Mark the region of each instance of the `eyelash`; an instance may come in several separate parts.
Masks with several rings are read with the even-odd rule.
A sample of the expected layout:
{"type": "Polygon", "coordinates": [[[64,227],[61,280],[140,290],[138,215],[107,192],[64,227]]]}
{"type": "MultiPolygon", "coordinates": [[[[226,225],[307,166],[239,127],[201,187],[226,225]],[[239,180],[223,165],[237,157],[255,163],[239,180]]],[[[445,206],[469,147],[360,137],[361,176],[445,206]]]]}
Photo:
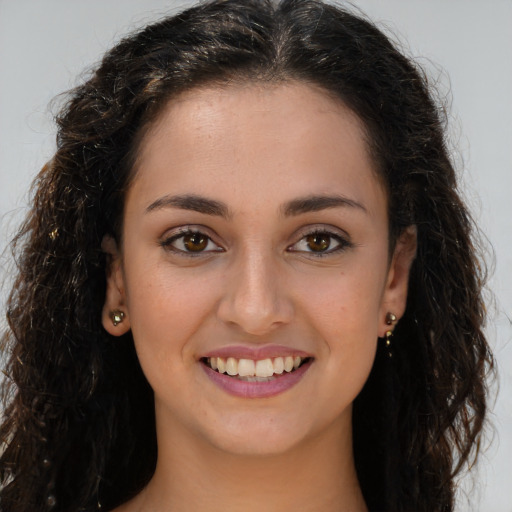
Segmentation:
{"type": "Polygon", "coordinates": [[[224,250],[217,245],[212,239],[212,238],[200,230],[196,229],[184,228],[186,229],[180,229],[179,232],[159,242],[159,243],[164,249],[185,257],[198,257],[217,252],[224,252],[224,250]],[[188,236],[192,237],[192,236],[199,235],[205,238],[207,248],[210,243],[216,244],[217,249],[211,250],[189,251],[175,247],[173,243],[188,236]]]}
{"type": "MultiPolygon", "coordinates": [[[[347,249],[353,247],[353,244],[346,238],[336,233],[323,229],[314,229],[302,235],[298,241],[287,247],[287,251],[300,253],[317,258],[325,257],[334,254],[342,252],[347,249]],[[326,250],[319,251],[294,249],[293,247],[298,245],[306,239],[313,236],[319,237],[324,236],[328,241],[326,250]],[[335,248],[330,248],[333,240],[338,244],[335,248]]],[[[177,233],[159,242],[159,245],[165,249],[181,256],[190,257],[201,257],[216,252],[224,252],[224,250],[215,243],[209,235],[205,234],[202,230],[186,228],[181,230],[177,233]],[[217,249],[193,251],[186,250],[173,246],[173,243],[188,236],[192,236],[199,235],[203,237],[206,244],[205,249],[211,243],[216,245],[217,249]]]]}
{"type": "Polygon", "coordinates": [[[299,241],[288,247],[288,251],[293,252],[300,252],[316,258],[320,258],[339,253],[354,246],[347,238],[346,238],[336,233],[323,229],[312,229],[312,230],[302,235],[299,241]],[[328,239],[328,244],[327,249],[322,251],[304,250],[297,250],[292,248],[298,245],[306,239],[313,236],[323,236],[328,239]],[[330,248],[333,240],[338,244],[335,248],[330,248]]]}

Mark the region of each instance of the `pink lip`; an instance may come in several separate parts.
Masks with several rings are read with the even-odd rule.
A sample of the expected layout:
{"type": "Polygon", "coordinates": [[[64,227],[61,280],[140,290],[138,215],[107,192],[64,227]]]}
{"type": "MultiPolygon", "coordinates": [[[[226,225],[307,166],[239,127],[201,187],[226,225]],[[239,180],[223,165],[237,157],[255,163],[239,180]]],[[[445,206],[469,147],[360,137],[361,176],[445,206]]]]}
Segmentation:
{"type": "MultiPolygon", "coordinates": [[[[297,369],[289,373],[284,373],[280,375],[275,375],[272,380],[265,382],[250,382],[239,380],[234,377],[219,373],[205,364],[201,363],[201,365],[207,375],[215,384],[228,393],[235,396],[245,398],[260,398],[271,397],[284,392],[292,387],[299,382],[311,366],[313,359],[310,359],[297,369]]],[[[212,355],[211,357],[224,357],[222,356],[216,356],[212,355]]]]}
{"type": "Polygon", "coordinates": [[[214,350],[203,355],[200,357],[220,357],[224,358],[233,357],[237,359],[245,359],[260,360],[270,358],[292,356],[292,357],[299,356],[303,358],[312,357],[312,355],[305,352],[288,347],[279,345],[267,345],[265,346],[254,347],[242,346],[227,346],[214,350]]]}

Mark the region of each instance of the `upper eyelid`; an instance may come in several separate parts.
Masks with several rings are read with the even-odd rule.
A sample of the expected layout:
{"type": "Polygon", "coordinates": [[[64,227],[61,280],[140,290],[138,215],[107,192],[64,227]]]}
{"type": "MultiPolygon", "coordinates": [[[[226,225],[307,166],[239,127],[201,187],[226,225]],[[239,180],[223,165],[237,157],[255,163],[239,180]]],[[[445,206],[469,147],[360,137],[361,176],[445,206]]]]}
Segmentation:
{"type": "Polygon", "coordinates": [[[297,230],[296,231],[294,236],[297,237],[297,241],[308,235],[316,233],[324,233],[332,236],[337,237],[349,242],[351,238],[349,234],[344,230],[335,226],[322,224],[317,225],[305,226],[297,230]]]}
{"type": "Polygon", "coordinates": [[[160,238],[160,240],[166,240],[174,238],[178,238],[183,235],[194,233],[199,233],[203,234],[214,241],[219,237],[216,232],[212,230],[212,229],[202,225],[186,225],[182,226],[178,226],[173,228],[168,228],[160,238]]]}

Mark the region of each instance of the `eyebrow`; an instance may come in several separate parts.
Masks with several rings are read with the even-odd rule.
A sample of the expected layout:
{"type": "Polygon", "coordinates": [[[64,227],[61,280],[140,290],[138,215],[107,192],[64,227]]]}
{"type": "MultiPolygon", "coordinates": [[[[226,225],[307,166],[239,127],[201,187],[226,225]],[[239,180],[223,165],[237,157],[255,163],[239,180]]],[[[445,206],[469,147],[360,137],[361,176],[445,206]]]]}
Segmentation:
{"type": "Polygon", "coordinates": [[[186,195],[177,195],[171,196],[167,195],[160,198],[151,203],[144,212],[148,213],[165,208],[169,207],[199,212],[207,215],[218,216],[226,218],[230,217],[229,209],[224,203],[193,194],[186,195]]]}
{"type": "MultiPolygon", "coordinates": [[[[147,213],[165,208],[175,208],[198,212],[203,214],[228,218],[231,216],[229,209],[225,203],[215,200],[192,194],[185,195],[176,195],[172,196],[168,195],[161,197],[150,204],[145,211],[147,213]]],[[[284,204],[281,210],[285,217],[289,217],[311,212],[315,212],[331,208],[346,207],[350,207],[360,209],[365,212],[367,212],[366,208],[360,203],[354,200],[338,195],[332,195],[328,196],[320,195],[313,195],[295,199],[284,204]]]]}
{"type": "Polygon", "coordinates": [[[312,195],[290,201],[284,205],[282,209],[283,213],[286,217],[299,215],[304,213],[320,211],[326,209],[342,207],[349,207],[359,209],[367,213],[366,208],[360,203],[352,199],[339,195],[331,195],[327,196],[321,195],[312,195]]]}

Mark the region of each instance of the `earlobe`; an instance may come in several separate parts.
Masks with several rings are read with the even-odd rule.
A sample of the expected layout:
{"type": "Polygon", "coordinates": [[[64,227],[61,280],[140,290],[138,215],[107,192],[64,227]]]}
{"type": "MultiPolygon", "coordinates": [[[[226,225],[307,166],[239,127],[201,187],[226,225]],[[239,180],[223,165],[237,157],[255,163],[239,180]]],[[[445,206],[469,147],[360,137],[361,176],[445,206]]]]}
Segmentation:
{"type": "Polygon", "coordinates": [[[417,233],[416,226],[408,226],[400,235],[396,243],[387,278],[386,286],[381,307],[381,326],[379,336],[384,338],[389,328],[388,318],[391,311],[396,320],[402,317],[406,308],[410,270],[416,254],[417,242],[417,233]]]}
{"type": "Polygon", "coordinates": [[[109,235],[105,235],[102,241],[102,249],[106,254],[107,259],[106,270],[106,291],[105,300],[102,313],[102,324],[106,331],[115,336],[121,336],[130,330],[130,324],[128,312],[126,305],[124,281],[122,269],[122,260],[115,239],[109,235]]]}

